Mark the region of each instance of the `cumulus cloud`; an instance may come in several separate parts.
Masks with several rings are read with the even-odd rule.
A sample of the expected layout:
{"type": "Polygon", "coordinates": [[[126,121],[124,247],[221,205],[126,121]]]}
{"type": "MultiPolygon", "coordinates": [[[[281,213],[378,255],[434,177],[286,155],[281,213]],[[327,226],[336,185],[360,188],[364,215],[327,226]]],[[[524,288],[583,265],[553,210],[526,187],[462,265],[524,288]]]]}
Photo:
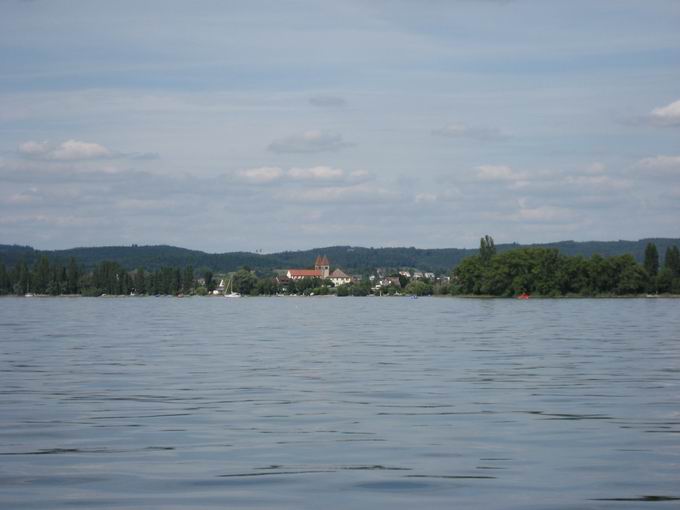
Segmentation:
{"type": "Polygon", "coordinates": [[[680,126],[680,99],[665,106],[653,109],[650,115],[653,122],[659,125],[670,126],[680,126]]]}
{"type": "Polygon", "coordinates": [[[435,129],[432,132],[433,135],[450,138],[460,138],[473,139],[483,141],[498,141],[507,137],[498,129],[490,128],[469,126],[462,123],[453,123],[441,128],[435,129]]]}
{"type": "Polygon", "coordinates": [[[346,106],[346,100],[341,97],[335,96],[329,96],[320,95],[316,96],[309,97],[309,103],[314,106],[324,108],[342,108],[346,106]]]}
{"type": "Polygon", "coordinates": [[[129,153],[115,152],[100,144],[71,139],[58,144],[54,144],[48,141],[37,141],[31,140],[21,143],[18,147],[17,151],[20,156],[26,159],[31,159],[44,161],[65,162],[71,162],[110,159],[149,160],[159,159],[159,154],[155,152],[133,152],[129,153]]]}
{"type": "Polygon", "coordinates": [[[278,153],[312,153],[341,150],[353,144],[344,141],[342,135],[334,133],[318,130],[310,130],[299,134],[295,134],[281,139],[275,140],[268,146],[268,150],[278,153]]]}
{"type": "Polygon", "coordinates": [[[39,142],[35,141],[26,141],[19,145],[18,149],[19,153],[25,156],[32,157],[40,157],[48,153],[51,149],[50,144],[46,141],[39,142]]]}
{"type": "Polygon", "coordinates": [[[306,168],[296,167],[285,170],[279,167],[263,167],[241,170],[237,172],[237,177],[242,181],[253,184],[268,184],[276,182],[288,182],[309,183],[318,182],[323,183],[331,182],[353,184],[365,181],[371,178],[369,173],[363,170],[347,171],[343,169],[326,166],[315,166],[306,168]]]}
{"type": "Polygon", "coordinates": [[[282,178],[285,172],[279,167],[260,167],[258,168],[246,169],[238,172],[238,176],[244,181],[256,184],[269,183],[276,181],[282,178]]]}
{"type": "Polygon", "coordinates": [[[344,177],[345,172],[341,169],[334,168],[326,166],[317,166],[310,168],[291,168],[287,174],[291,179],[298,180],[336,180],[344,177]]]}
{"type": "Polygon", "coordinates": [[[71,139],[57,145],[53,145],[46,141],[39,142],[33,141],[27,141],[19,145],[18,152],[25,157],[39,159],[59,161],[71,161],[100,159],[113,157],[113,153],[107,148],[99,144],[71,139]]]}

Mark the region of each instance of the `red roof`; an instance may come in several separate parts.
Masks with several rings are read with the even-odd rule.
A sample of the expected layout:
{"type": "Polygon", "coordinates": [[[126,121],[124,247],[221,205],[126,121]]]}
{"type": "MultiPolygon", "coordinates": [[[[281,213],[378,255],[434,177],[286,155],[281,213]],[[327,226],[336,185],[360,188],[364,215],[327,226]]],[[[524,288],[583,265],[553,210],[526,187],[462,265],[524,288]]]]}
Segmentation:
{"type": "Polygon", "coordinates": [[[289,274],[290,272],[291,277],[321,277],[321,271],[314,269],[289,269],[289,274]]]}

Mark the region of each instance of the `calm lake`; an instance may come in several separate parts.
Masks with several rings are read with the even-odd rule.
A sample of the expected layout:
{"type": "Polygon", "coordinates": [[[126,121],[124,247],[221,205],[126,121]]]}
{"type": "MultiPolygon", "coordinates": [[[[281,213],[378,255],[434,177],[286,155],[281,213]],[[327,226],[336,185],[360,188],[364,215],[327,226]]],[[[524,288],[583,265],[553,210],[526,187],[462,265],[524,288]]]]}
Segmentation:
{"type": "Polygon", "coordinates": [[[1,298],[0,307],[0,507],[8,509],[82,508],[131,509],[317,509],[491,509],[678,508],[680,495],[680,299],[498,300],[438,298],[318,298],[1,298]]]}

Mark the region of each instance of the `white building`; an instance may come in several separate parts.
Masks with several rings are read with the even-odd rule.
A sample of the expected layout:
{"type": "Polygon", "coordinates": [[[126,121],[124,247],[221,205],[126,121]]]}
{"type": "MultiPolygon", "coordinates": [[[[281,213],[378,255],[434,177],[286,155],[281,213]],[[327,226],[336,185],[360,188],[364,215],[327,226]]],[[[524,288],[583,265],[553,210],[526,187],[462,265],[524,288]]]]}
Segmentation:
{"type": "Polygon", "coordinates": [[[336,287],[340,285],[348,284],[352,281],[351,277],[338,268],[333,271],[328,277],[331,281],[336,287]]]}

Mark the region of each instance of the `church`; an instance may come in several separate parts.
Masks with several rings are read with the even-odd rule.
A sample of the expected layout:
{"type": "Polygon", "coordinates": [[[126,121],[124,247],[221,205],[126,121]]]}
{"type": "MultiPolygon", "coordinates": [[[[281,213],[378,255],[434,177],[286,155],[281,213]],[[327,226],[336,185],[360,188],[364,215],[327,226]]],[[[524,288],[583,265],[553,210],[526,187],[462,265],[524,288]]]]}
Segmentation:
{"type": "Polygon", "coordinates": [[[300,280],[306,278],[311,278],[330,279],[335,286],[351,283],[351,277],[338,268],[331,273],[330,270],[330,264],[328,258],[325,256],[317,256],[314,266],[314,269],[288,269],[286,277],[291,280],[300,280]]]}

